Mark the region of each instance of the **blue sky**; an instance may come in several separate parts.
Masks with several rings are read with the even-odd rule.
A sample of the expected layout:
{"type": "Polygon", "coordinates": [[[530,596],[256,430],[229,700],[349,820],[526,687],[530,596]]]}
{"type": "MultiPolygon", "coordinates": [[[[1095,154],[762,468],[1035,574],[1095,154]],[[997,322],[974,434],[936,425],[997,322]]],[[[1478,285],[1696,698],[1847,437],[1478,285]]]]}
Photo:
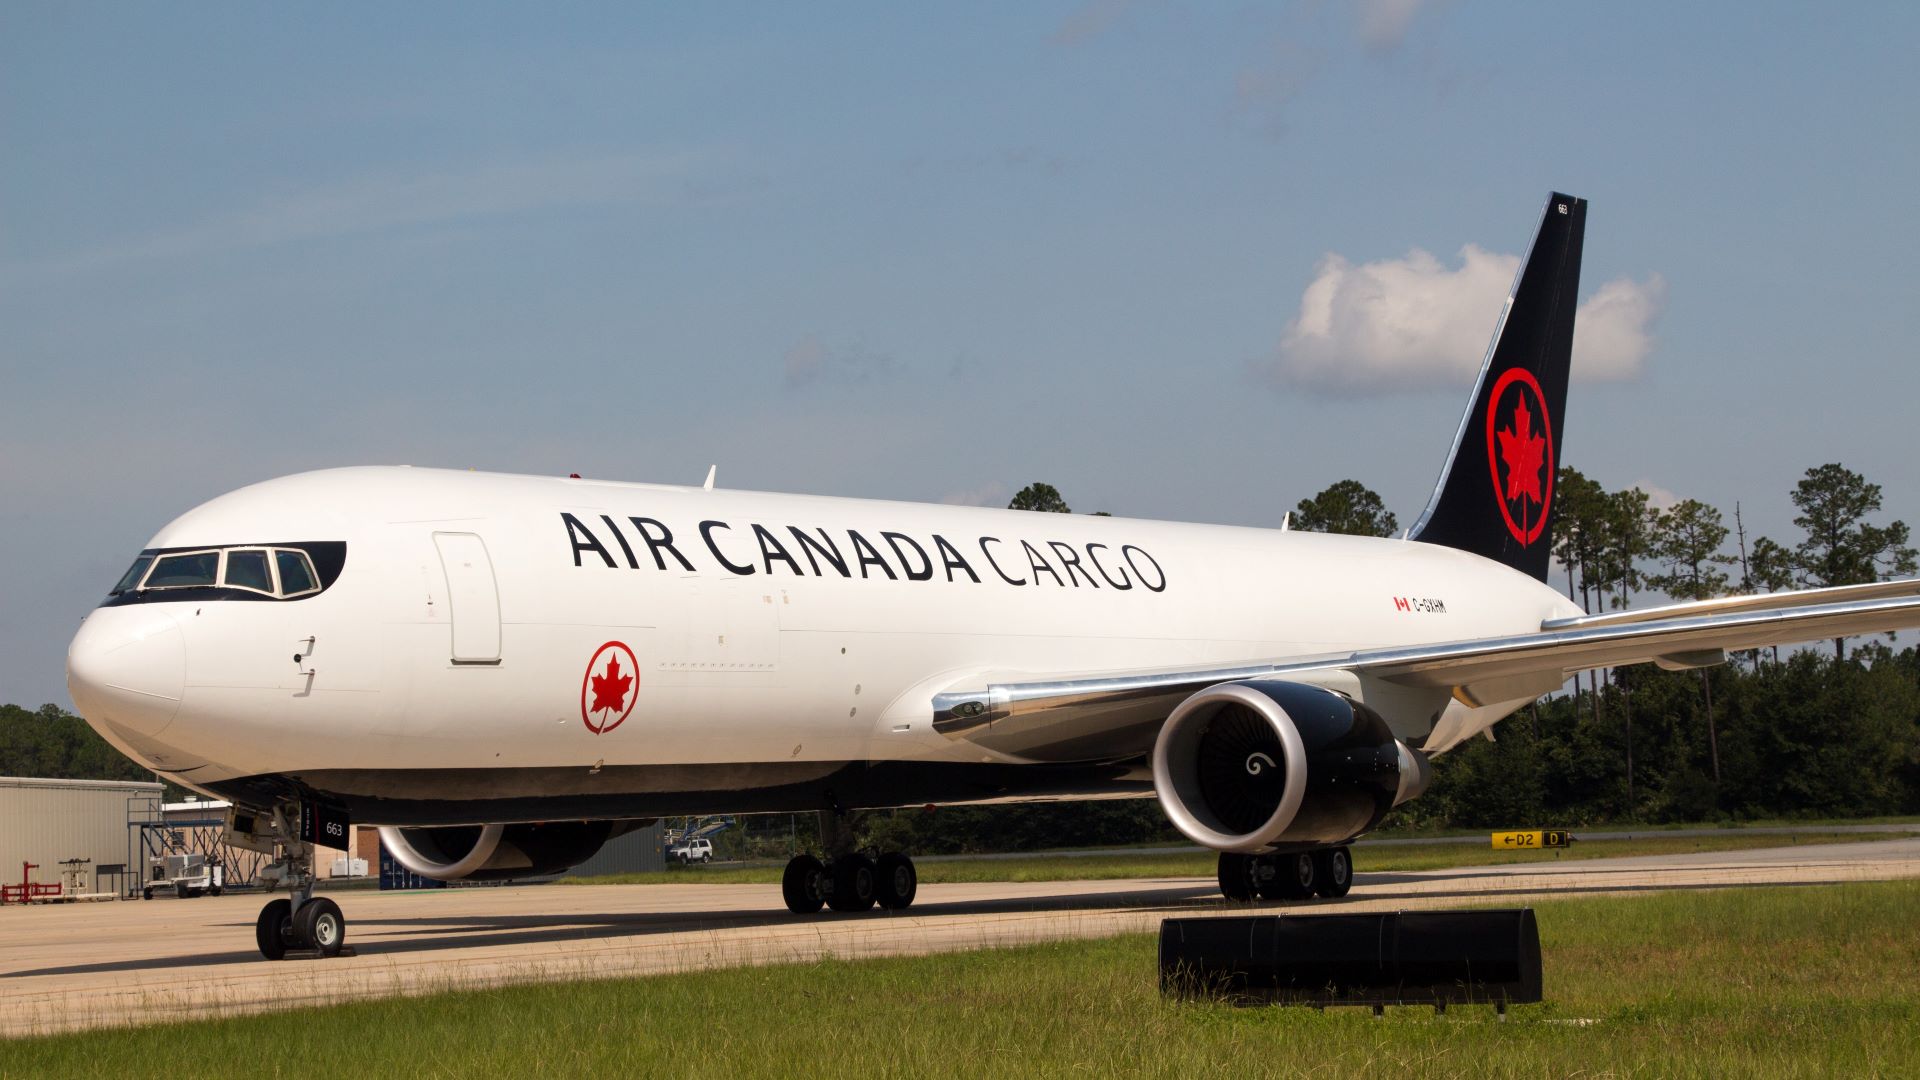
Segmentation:
{"type": "Polygon", "coordinates": [[[309,468],[384,461],[694,483],[716,462],[723,486],[998,504],[1031,479],[1056,483],[1079,510],[1272,526],[1296,500],[1348,475],[1370,484],[1407,523],[1423,505],[1465,400],[1455,368],[1476,362],[1497,310],[1482,282],[1523,249],[1550,188],[1591,198],[1583,293],[1616,288],[1581,326],[1597,355],[1570,400],[1564,459],[1611,487],[1636,484],[1745,511],[1750,530],[1794,541],[1788,490],[1807,466],[1839,460],[1884,486],[1888,517],[1920,518],[1913,435],[1920,170],[1920,9],[1910,5],[1539,5],[1420,2],[1191,5],[1098,1],[1092,4],[644,7],[141,5],[0,2],[0,551],[0,701],[66,703],[62,657],[75,626],[149,536],[181,510],[243,483],[309,468]],[[1337,298],[1331,328],[1312,334],[1312,296],[1337,298]]]}

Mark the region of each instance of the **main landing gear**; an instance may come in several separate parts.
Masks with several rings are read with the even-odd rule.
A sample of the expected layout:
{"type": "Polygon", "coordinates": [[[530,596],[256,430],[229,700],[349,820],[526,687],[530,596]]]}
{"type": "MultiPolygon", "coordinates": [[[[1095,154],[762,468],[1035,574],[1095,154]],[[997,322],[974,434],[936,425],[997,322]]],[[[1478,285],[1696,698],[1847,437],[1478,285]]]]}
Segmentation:
{"type": "Polygon", "coordinates": [[[917,893],[917,872],[911,859],[902,853],[885,853],[876,860],[860,852],[850,852],[825,863],[809,853],[792,857],[783,874],[782,893],[789,910],[798,914],[815,913],[824,906],[841,913],[858,913],[877,906],[890,910],[903,910],[911,905],[917,893]]]}
{"type": "Polygon", "coordinates": [[[1229,900],[1239,902],[1305,900],[1317,895],[1331,899],[1346,896],[1352,885],[1352,864],[1350,847],[1344,845],[1305,852],[1253,856],[1223,851],[1218,858],[1218,881],[1222,894],[1229,900]]]}
{"type": "Polygon", "coordinates": [[[330,898],[314,895],[313,846],[299,836],[300,807],[296,804],[284,804],[274,809],[270,820],[263,815],[246,822],[244,828],[229,820],[227,842],[276,855],[275,861],[260,870],[260,880],[270,888],[287,887],[290,897],[271,899],[256,917],[256,944],[265,959],[283,960],[292,952],[333,958],[345,951],[346,921],[338,905],[330,898]]]}
{"type": "Polygon", "coordinates": [[[876,859],[852,849],[852,840],[837,812],[820,813],[823,847],[833,855],[825,862],[811,854],[795,855],[785,867],[782,884],[783,897],[789,910],[797,914],[812,914],[824,906],[840,913],[858,913],[877,906],[889,910],[903,910],[911,905],[917,893],[917,872],[910,857],[898,852],[883,853],[876,859]]]}

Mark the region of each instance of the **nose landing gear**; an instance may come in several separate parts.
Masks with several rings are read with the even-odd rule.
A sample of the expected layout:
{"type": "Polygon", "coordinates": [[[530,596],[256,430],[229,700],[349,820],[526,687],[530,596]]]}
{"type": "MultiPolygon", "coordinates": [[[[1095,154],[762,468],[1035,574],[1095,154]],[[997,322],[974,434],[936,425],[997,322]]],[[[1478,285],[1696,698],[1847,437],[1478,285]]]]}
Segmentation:
{"type": "Polygon", "coordinates": [[[315,897],[299,908],[294,917],[296,936],[322,956],[339,956],[344,948],[346,922],[338,906],[331,898],[315,897]]]}
{"type": "Polygon", "coordinates": [[[273,862],[259,871],[260,880],[271,888],[286,886],[290,897],[269,900],[256,918],[256,943],[264,958],[279,961],[293,955],[328,957],[353,954],[345,944],[346,921],[339,907],[331,898],[314,896],[313,847],[294,826],[301,820],[299,804],[284,804],[275,808],[270,819],[263,815],[240,822],[230,818],[227,829],[229,843],[277,856],[273,862]]]}

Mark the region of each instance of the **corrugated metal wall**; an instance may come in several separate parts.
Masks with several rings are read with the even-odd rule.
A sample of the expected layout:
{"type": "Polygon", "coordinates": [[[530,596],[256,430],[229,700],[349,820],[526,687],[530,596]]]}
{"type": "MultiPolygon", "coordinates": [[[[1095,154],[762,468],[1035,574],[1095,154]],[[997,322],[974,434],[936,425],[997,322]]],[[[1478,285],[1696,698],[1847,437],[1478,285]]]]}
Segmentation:
{"type": "Polygon", "coordinates": [[[567,872],[566,876],[595,876],[608,874],[659,871],[665,870],[664,853],[664,825],[659,821],[610,840],[602,849],[584,863],[567,872]]]}
{"type": "Polygon", "coordinates": [[[128,847],[128,799],[159,800],[163,789],[160,783],[146,782],[70,780],[0,777],[0,881],[18,883],[23,860],[39,864],[32,879],[45,883],[59,883],[60,861],[75,858],[91,859],[87,880],[91,888],[95,866],[126,863],[128,847]]]}

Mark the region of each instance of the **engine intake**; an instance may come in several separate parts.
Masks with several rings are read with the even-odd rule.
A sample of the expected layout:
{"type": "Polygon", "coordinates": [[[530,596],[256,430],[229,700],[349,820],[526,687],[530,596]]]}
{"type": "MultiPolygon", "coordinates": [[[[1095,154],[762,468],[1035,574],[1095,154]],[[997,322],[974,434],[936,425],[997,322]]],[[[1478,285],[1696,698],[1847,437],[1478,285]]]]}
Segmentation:
{"type": "Polygon", "coordinates": [[[381,843],[403,866],[417,874],[439,880],[501,881],[554,875],[586,861],[608,841],[648,822],[638,821],[591,821],[427,827],[381,827],[381,843]]]}
{"type": "Polygon", "coordinates": [[[1298,683],[1260,680],[1217,685],[1196,693],[1177,707],[1162,727],[1151,761],[1158,798],[1169,818],[1184,835],[1208,848],[1249,854],[1347,841],[1373,827],[1393,806],[1423,791],[1429,776],[1425,756],[1396,739],[1384,719],[1366,705],[1334,691],[1298,683]]]}

